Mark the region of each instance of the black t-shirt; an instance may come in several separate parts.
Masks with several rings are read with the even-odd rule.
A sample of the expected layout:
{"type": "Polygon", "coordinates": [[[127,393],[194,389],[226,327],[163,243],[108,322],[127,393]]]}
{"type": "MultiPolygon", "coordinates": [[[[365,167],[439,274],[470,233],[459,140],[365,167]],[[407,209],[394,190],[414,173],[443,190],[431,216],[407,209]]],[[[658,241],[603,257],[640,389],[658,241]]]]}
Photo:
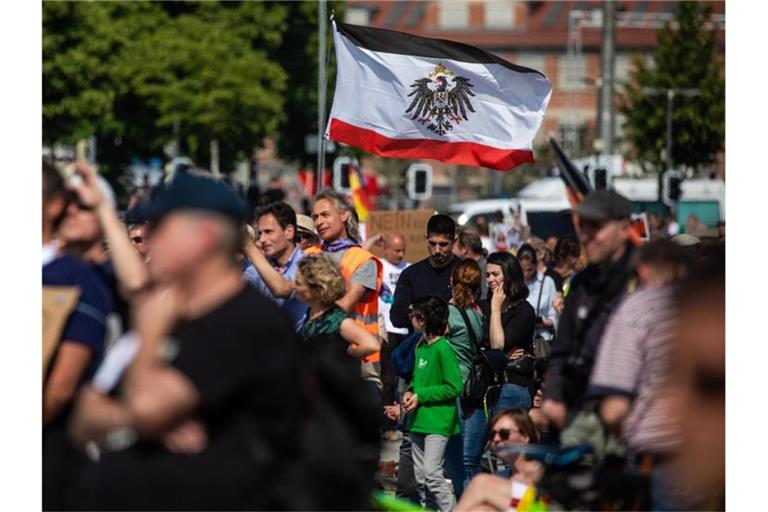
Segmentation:
{"type": "Polygon", "coordinates": [[[543,274],[552,278],[556,287],[556,291],[562,293],[563,289],[564,280],[562,276],[556,271],[551,267],[543,274]]]}
{"type": "Polygon", "coordinates": [[[101,463],[95,467],[89,485],[94,491],[91,506],[100,509],[220,510],[280,508],[279,493],[283,465],[296,458],[302,412],[304,408],[300,364],[295,336],[290,325],[274,303],[264,298],[252,287],[244,286],[242,290],[215,310],[200,318],[178,324],[171,337],[170,364],[187,377],[195,386],[201,404],[196,414],[206,426],[208,437],[207,448],[197,455],[173,455],[157,442],[143,441],[124,451],[104,454],[101,463]]]}
{"type": "MultiPolygon", "coordinates": [[[[522,348],[529,354],[533,353],[533,348],[532,343],[536,319],[535,310],[526,299],[521,301],[502,312],[501,317],[502,326],[504,333],[504,353],[508,353],[517,348],[522,348]]],[[[484,342],[485,346],[490,346],[490,330],[491,310],[489,301],[482,301],[480,305],[484,315],[483,325],[484,333],[484,342]]]]}

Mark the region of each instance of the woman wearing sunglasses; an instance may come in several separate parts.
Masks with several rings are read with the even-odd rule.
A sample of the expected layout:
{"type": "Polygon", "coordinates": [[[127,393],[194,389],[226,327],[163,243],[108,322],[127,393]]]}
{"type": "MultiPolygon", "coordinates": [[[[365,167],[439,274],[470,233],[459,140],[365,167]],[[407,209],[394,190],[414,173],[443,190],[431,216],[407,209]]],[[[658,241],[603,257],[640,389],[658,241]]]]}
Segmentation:
{"type": "MultiPolygon", "coordinates": [[[[507,455],[502,458],[511,468],[495,475],[481,474],[474,478],[465,491],[456,507],[456,511],[473,510],[493,510],[501,512],[516,510],[529,488],[535,486],[543,476],[543,466],[538,461],[526,459],[523,455],[507,455]]],[[[504,409],[495,415],[490,424],[488,445],[490,450],[495,452],[506,445],[537,443],[539,438],[538,432],[524,409],[504,409]]]]}

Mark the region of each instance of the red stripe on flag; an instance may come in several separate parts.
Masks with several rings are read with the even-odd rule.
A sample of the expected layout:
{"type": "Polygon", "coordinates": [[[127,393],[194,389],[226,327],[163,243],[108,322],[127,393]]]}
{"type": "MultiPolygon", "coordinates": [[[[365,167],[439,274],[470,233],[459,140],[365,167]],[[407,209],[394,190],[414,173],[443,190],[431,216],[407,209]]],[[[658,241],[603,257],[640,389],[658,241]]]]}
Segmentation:
{"type": "Polygon", "coordinates": [[[361,148],[380,156],[400,158],[425,158],[463,165],[486,167],[504,171],[521,164],[534,162],[533,153],[529,150],[518,150],[500,149],[476,143],[466,142],[445,142],[429,139],[397,139],[384,136],[372,130],[359,127],[334,118],[331,122],[329,138],[333,140],[361,148]]]}

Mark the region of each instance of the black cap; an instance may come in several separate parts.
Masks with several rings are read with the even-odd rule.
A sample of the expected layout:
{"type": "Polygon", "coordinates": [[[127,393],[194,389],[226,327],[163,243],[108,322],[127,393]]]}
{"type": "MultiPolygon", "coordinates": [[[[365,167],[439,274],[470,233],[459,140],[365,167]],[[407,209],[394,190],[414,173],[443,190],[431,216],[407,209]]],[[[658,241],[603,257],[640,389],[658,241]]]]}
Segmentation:
{"type": "Polygon", "coordinates": [[[626,197],[611,190],[600,190],[589,193],[576,207],[576,213],[582,218],[597,220],[618,220],[628,218],[631,212],[631,203],[626,197]]]}
{"type": "Polygon", "coordinates": [[[183,209],[211,211],[228,217],[237,222],[242,222],[248,219],[248,210],[244,202],[233,188],[222,181],[194,173],[182,171],[176,173],[172,182],[165,187],[158,190],[149,201],[138,205],[130,212],[130,217],[141,220],[156,220],[175,210],[183,209]]]}

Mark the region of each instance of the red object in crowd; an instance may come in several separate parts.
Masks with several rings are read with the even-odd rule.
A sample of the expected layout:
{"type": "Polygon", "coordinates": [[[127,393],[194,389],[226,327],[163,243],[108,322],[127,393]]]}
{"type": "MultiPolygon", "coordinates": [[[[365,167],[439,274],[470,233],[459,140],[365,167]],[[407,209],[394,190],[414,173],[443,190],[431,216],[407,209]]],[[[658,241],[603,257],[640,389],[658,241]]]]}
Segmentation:
{"type": "MultiPolygon", "coordinates": [[[[297,173],[298,179],[302,186],[305,196],[311,198],[317,193],[317,178],[314,170],[308,169],[300,169],[297,173]]],[[[332,174],[329,170],[324,173],[323,188],[331,187],[332,179],[332,174]]]]}

